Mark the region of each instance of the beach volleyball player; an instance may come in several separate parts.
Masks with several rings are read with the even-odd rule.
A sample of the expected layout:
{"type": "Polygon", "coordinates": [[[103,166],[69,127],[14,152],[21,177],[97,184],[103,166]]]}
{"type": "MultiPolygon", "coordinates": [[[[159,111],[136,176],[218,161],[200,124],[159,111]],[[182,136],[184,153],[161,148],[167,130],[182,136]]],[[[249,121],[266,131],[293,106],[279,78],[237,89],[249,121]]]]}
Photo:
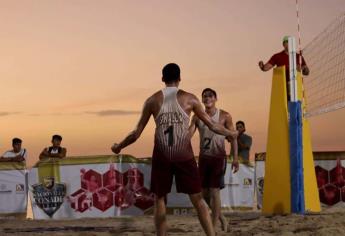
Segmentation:
{"type": "MultiPolygon", "coordinates": [[[[198,128],[200,139],[199,166],[202,188],[203,197],[210,206],[212,213],[212,224],[216,227],[219,218],[220,219],[223,231],[227,231],[227,225],[226,218],[221,213],[221,206],[220,189],[224,188],[224,176],[226,168],[227,160],[225,145],[225,136],[217,134],[210,130],[198,117],[194,115],[189,128],[191,136],[192,136],[198,128]]],[[[202,102],[205,107],[205,111],[213,121],[222,125],[228,129],[233,130],[234,128],[231,115],[227,112],[216,107],[217,97],[216,91],[210,88],[207,88],[202,91],[202,102]]],[[[232,151],[234,154],[232,166],[234,173],[238,171],[239,167],[237,145],[237,139],[231,140],[232,151]]]]}
{"type": "Polygon", "coordinates": [[[151,190],[155,195],[154,219],[157,232],[157,235],[166,235],[167,230],[165,197],[170,192],[174,175],[176,184],[177,191],[188,194],[193,205],[196,209],[200,222],[204,230],[207,235],[216,235],[213,227],[206,203],[202,198],[199,171],[194,156],[191,144],[191,137],[189,131],[190,116],[192,112],[210,128],[214,132],[229,137],[236,138],[237,131],[230,130],[212,120],[204,110],[201,104],[195,95],[179,89],[178,88],[180,81],[180,69],[177,64],[171,63],[164,66],[162,73],[162,80],[165,84],[165,88],[157,92],[151,96],[145,101],[142,113],[139,121],[135,129],[120,143],[115,143],[112,147],[112,151],[117,154],[124,148],[133,143],[138,139],[152,115],[154,118],[156,125],[154,140],[154,147],[152,159],[151,182],[151,190]]]}

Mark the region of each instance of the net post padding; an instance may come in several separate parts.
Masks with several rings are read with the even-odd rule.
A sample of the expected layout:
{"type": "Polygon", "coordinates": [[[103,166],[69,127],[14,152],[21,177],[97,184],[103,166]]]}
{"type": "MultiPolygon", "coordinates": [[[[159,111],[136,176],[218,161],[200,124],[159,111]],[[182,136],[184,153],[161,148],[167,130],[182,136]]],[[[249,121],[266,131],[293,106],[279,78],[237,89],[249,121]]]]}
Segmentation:
{"type": "Polygon", "coordinates": [[[262,213],[266,215],[281,214],[287,214],[291,213],[290,186],[290,172],[289,168],[290,163],[289,150],[289,137],[288,120],[287,99],[285,67],[279,67],[274,69],[273,73],[271,93],[271,97],[269,119],[268,136],[266,152],[265,171],[262,213]]]}

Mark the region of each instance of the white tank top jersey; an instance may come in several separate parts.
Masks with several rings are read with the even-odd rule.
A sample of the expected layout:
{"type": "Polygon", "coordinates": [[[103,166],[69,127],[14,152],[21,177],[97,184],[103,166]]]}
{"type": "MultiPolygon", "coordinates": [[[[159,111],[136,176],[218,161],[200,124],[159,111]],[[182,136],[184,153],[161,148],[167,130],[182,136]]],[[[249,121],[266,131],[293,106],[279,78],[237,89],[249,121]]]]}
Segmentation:
{"type": "Polygon", "coordinates": [[[155,119],[156,126],[155,133],[155,144],[153,157],[163,158],[167,158],[172,161],[181,161],[190,159],[194,157],[191,144],[191,140],[189,132],[189,126],[190,118],[182,108],[178,102],[177,98],[177,94],[179,89],[176,87],[167,87],[162,89],[163,97],[163,103],[157,116],[155,119]]]}
{"type": "MultiPolygon", "coordinates": [[[[198,120],[198,128],[200,136],[200,156],[215,157],[222,157],[226,156],[225,143],[225,136],[217,134],[212,131],[200,120],[198,120]]],[[[215,114],[211,117],[212,120],[217,123],[219,122],[220,115],[220,111],[221,110],[217,109],[215,114]]]]}

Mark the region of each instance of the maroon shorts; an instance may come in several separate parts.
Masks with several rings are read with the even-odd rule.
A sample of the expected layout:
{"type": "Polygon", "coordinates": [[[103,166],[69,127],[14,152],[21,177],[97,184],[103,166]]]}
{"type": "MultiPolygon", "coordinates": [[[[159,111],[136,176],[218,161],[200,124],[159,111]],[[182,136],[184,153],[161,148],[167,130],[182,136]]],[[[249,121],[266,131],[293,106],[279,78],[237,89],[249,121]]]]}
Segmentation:
{"type": "Polygon", "coordinates": [[[152,159],[151,182],[151,191],[158,197],[162,197],[167,195],[171,191],[171,187],[173,182],[173,177],[175,176],[176,189],[178,193],[193,194],[201,192],[201,188],[199,172],[195,158],[184,161],[176,162],[172,162],[165,158],[161,158],[157,157],[152,159]]]}
{"type": "Polygon", "coordinates": [[[201,180],[202,189],[203,188],[221,188],[222,186],[222,179],[224,174],[225,156],[224,158],[220,157],[202,157],[202,155],[199,159],[199,169],[201,180]]]}

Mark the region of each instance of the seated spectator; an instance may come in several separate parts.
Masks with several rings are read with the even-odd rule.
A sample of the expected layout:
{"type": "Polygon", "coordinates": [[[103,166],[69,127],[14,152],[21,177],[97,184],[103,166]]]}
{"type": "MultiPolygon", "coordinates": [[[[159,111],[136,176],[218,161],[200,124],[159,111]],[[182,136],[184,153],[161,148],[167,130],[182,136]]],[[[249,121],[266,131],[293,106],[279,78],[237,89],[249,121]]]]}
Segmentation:
{"type": "Polygon", "coordinates": [[[41,153],[39,157],[40,160],[47,158],[62,158],[66,157],[66,148],[61,147],[60,144],[61,146],[62,137],[59,135],[53,135],[52,140],[52,146],[45,148],[41,153]]]}
{"type": "Polygon", "coordinates": [[[18,138],[13,138],[12,143],[12,145],[13,149],[5,152],[0,158],[0,162],[6,162],[10,161],[17,162],[22,162],[26,160],[27,154],[26,149],[22,149],[21,147],[22,143],[22,140],[18,138]]]}

